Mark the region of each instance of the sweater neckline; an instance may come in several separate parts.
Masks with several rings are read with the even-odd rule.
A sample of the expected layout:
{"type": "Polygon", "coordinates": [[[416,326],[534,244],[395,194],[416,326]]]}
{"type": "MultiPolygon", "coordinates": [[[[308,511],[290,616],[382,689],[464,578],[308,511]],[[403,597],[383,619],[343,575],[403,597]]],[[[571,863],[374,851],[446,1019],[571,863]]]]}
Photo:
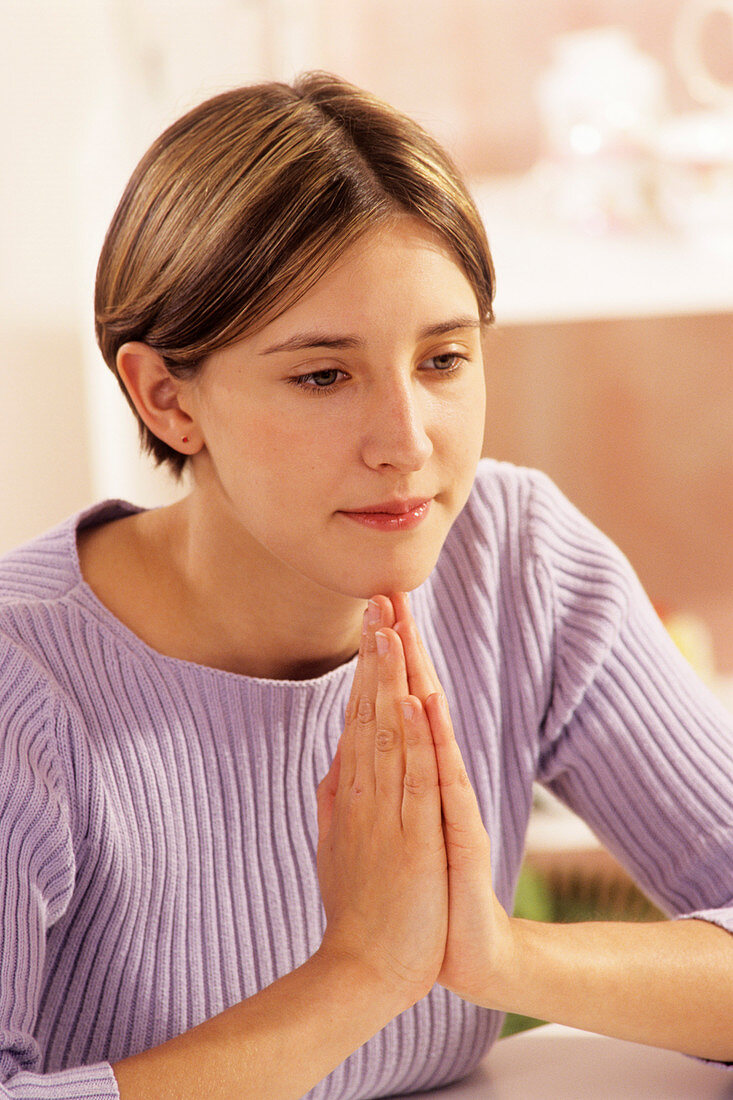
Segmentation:
{"type": "Polygon", "coordinates": [[[309,690],[324,689],[345,677],[356,668],[359,654],[321,676],[300,680],[254,677],[167,655],[151,646],[124,623],[102,602],[85,579],[82,573],[78,549],[77,534],[81,529],[147,510],[142,507],[121,499],[112,498],[97,503],[71,517],[67,527],[68,540],[67,549],[75,582],[74,589],[82,595],[84,604],[101,624],[128,647],[145,653],[157,663],[162,663],[180,672],[226,679],[233,683],[276,691],[309,690]]]}

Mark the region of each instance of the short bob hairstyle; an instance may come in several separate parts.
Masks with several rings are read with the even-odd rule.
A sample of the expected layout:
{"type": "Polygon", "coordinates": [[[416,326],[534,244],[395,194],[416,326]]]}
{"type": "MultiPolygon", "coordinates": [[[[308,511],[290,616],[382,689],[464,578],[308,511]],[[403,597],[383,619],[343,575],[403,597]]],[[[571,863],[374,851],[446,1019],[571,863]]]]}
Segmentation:
{"type": "MultiPolygon", "coordinates": [[[[193,377],[210,354],[261,328],[292,305],[360,235],[403,214],[419,218],[446,241],[473,287],[483,322],[491,322],[495,276],[484,227],[460,174],[441,146],[413,121],[362,90],[328,73],[307,73],[290,85],[272,82],[230,90],[200,104],[168,128],[141,159],[126,188],[107,233],[98,264],[95,295],[95,331],[103,357],[122,385],[116,363],[118,350],[127,341],[143,341],[160,354],[173,377],[193,377]]],[[[142,448],[180,475],[188,458],[157,438],[138,417],[142,448]]]]}

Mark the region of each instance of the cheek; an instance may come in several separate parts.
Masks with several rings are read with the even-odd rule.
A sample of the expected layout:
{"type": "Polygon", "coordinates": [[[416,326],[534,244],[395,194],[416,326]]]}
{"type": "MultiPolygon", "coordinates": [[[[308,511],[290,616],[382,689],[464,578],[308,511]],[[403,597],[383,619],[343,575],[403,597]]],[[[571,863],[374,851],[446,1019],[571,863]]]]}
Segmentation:
{"type": "Polygon", "coordinates": [[[227,409],[222,402],[216,418],[211,418],[215,428],[210,445],[211,454],[221,476],[238,484],[241,493],[275,499],[297,484],[305,494],[310,484],[315,492],[331,483],[337,485],[343,480],[343,464],[341,457],[347,444],[347,432],[340,418],[324,425],[323,418],[309,417],[306,410],[295,415],[269,407],[253,407],[250,402],[244,410],[233,403],[227,409]]]}
{"type": "Polygon", "coordinates": [[[439,413],[438,430],[445,446],[457,462],[470,462],[474,457],[479,458],[482,449],[485,426],[485,400],[483,391],[473,387],[463,394],[460,400],[444,407],[439,413]]]}
{"type": "Polygon", "coordinates": [[[465,412],[466,438],[466,449],[478,459],[482,453],[485,430],[486,404],[486,388],[483,367],[472,389],[465,412]]]}

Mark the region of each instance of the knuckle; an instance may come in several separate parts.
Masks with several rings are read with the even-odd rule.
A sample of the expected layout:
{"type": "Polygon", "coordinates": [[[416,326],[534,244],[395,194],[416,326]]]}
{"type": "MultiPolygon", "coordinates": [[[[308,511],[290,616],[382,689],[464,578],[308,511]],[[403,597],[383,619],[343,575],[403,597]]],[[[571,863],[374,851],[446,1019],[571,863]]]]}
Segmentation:
{"type": "Polygon", "coordinates": [[[396,748],[398,741],[398,734],[396,730],[388,727],[381,727],[376,730],[375,741],[376,749],[381,752],[389,752],[396,748]]]}
{"type": "Polygon", "coordinates": [[[363,783],[356,779],[349,793],[348,804],[351,811],[355,811],[361,808],[364,804],[366,796],[366,789],[363,783]]]}
{"type": "Polygon", "coordinates": [[[417,748],[422,746],[427,743],[420,728],[408,727],[404,733],[405,746],[412,748],[417,748]]]}
{"type": "Polygon", "coordinates": [[[358,702],[357,712],[357,716],[360,723],[368,723],[374,718],[374,709],[371,700],[366,696],[361,696],[358,702]]]}
{"type": "Polygon", "coordinates": [[[436,783],[431,777],[424,773],[417,771],[406,771],[403,782],[405,790],[411,794],[419,797],[423,797],[432,793],[436,787],[436,783]]]}
{"type": "Polygon", "coordinates": [[[465,768],[460,768],[455,779],[459,787],[463,790],[467,790],[471,789],[471,782],[468,774],[465,768]]]}
{"type": "Polygon", "coordinates": [[[464,791],[471,789],[471,782],[465,767],[459,767],[452,774],[443,778],[442,783],[443,787],[457,787],[464,791]]]}

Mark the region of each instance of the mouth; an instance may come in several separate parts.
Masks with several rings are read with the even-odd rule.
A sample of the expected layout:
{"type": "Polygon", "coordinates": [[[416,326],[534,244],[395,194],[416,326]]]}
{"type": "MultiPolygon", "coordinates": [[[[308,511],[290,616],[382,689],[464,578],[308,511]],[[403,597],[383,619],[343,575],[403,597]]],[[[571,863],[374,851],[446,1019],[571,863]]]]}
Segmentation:
{"type": "Polygon", "coordinates": [[[373,505],[368,505],[350,510],[344,510],[346,514],[370,514],[403,515],[429,503],[431,498],[414,498],[405,500],[389,501],[373,505]]]}
{"type": "Polygon", "coordinates": [[[349,519],[376,530],[387,531],[398,531],[411,529],[419,524],[428,515],[433,498],[415,498],[406,500],[384,502],[374,505],[367,505],[354,510],[344,510],[340,513],[349,519]]]}

